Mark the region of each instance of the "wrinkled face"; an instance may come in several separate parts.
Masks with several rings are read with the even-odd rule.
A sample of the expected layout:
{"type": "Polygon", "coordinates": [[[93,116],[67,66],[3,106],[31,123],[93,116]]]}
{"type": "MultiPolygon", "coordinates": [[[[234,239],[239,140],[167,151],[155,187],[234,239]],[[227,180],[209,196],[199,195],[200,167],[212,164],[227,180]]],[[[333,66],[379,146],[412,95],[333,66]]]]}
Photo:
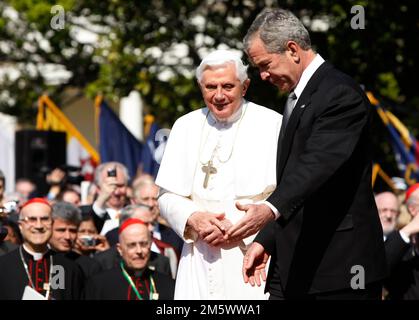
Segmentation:
{"type": "Polygon", "coordinates": [[[148,184],[140,187],[136,194],[135,202],[138,204],[142,204],[146,205],[150,207],[155,219],[157,219],[159,213],[158,200],[157,202],[158,197],[159,189],[157,185],[153,184],[148,184]]]}
{"type": "Polygon", "coordinates": [[[236,66],[232,63],[227,63],[220,66],[209,67],[203,71],[202,78],[200,84],[200,88],[206,105],[217,120],[226,120],[234,114],[234,112],[238,110],[242,102],[242,98],[246,93],[250,80],[246,80],[242,85],[236,74],[236,66]]]}
{"type": "Polygon", "coordinates": [[[119,210],[124,207],[127,199],[127,182],[123,173],[121,169],[118,166],[116,171],[117,173],[116,177],[107,177],[107,170],[115,167],[112,165],[110,165],[105,167],[105,168],[101,174],[102,182],[106,181],[117,187],[112,193],[109,199],[106,204],[111,208],[119,210]]]}
{"type": "Polygon", "coordinates": [[[250,45],[248,51],[249,58],[252,62],[259,70],[260,76],[262,80],[267,81],[276,86],[282,92],[290,92],[295,88],[299,81],[302,72],[300,68],[290,50],[288,50],[281,54],[275,53],[268,53],[261,39],[257,36],[255,36],[250,45]]]}
{"type": "Polygon", "coordinates": [[[52,226],[52,235],[49,242],[53,249],[59,252],[67,252],[71,250],[77,237],[77,225],[66,220],[59,219],[55,219],[52,226]]]}
{"type": "Polygon", "coordinates": [[[51,208],[45,204],[39,203],[31,203],[23,208],[20,213],[20,217],[19,226],[25,244],[26,244],[32,249],[37,248],[35,247],[46,245],[52,234],[51,225],[52,225],[51,208]]]}
{"type": "Polygon", "coordinates": [[[126,266],[131,269],[136,270],[140,270],[146,267],[150,257],[151,239],[150,234],[148,229],[145,225],[139,224],[134,224],[125,228],[120,235],[119,239],[119,243],[117,244],[117,248],[126,266]]]}
{"type": "Polygon", "coordinates": [[[93,220],[85,220],[80,223],[77,236],[79,237],[87,235],[90,236],[98,234],[98,232],[94,224],[93,220]]]}
{"type": "Polygon", "coordinates": [[[397,222],[397,218],[399,214],[399,210],[397,198],[392,194],[390,193],[378,194],[375,199],[384,235],[387,235],[396,229],[397,222]]]}
{"type": "Polygon", "coordinates": [[[25,199],[28,199],[29,195],[35,190],[35,185],[31,183],[28,181],[22,181],[18,183],[15,188],[18,193],[25,199]]]}
{"type": "Polygon", "coordinates": [[[142,208],[140,209],[135,209],[132,215],[132,219],[133,218],[141,220],[147,224],[147,227],[151,234],[153,234],[152,233],[154,229],[154,225],[156,222],[157,217],[156,217],[152,211],[142,208]]]}
{"type": "Polygon", "coordinates": [[[63,196],[62,200],[66,202],[68,202],[77,206],[80,205],[80,197],[78,193],[74,191],[68,191],[64,193],[63,196]]]}

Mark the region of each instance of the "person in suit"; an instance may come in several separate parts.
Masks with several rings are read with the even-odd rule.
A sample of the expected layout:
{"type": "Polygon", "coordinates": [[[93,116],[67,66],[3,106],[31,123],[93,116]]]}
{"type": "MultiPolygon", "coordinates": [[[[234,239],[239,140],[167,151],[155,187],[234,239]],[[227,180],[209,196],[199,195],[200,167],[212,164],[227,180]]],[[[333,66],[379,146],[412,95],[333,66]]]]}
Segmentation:
{"type": "Polygon", "coordinates": [[[19,226],[23,239],[23,244],[16,249],[0,257],[0,300],[14,300],[27,299],[26,292],[37,292],[39,297],[43,296],[42,299],[65,300],[74,300],[79,299],[83,282],[82,273],[79,266],[62,254],[50,249],[48,242],[52,233],[52,207],[44,198],[33,198],[25,203],[21,209],[19,217],[19,226]]]}
{"type": "Polygon", "coordinates": [[[119,221],[118,219],[120,211],[123,207],[129,204],[127,193],[129,177],[128,169],[122,164],[118,162],[105,162],[98,166],[95,171],[95,183],[98,189],[98,193],[96,199],[91,206],[87,206],[87,208],[82,208],[82,210],[87,211],[91,210],[95,225],[100,234],[105,235],[110,230],[119,226],[119,221]]]}
{"type": "Polygon", "coordinates": [[[133,202],[136,204],[141,204],[149,206],[151,211],[153,214],[154,225],[153,232],[153,237],[164,242],[173,246],[176,250],[176,252],[179,257],[182,250],[183,245],[183,241],[176,233],[160,216],[158,201],[159,187],[155,183],[152,177],[146,175],[142,177],[140,176],[133,184],[133,202]]]}
{"type": "MultiPolygon", "coordinates": [[[[156,242],[157,239],[152,237],[151,252],[149,262],[158,272],[170,274],[175,278],[178,260],[174,249],[172,247],[171,254],[165,257],[156,242]],[[168,258],[171,256],[175,258],[172,258],[173,262],[168,258]]],[[[101,265],[103,270],[108,270],[120,263],[120,255],[119,255],[116,247],[119,240],[119,227],[108,232],[106,236],[110,239],[114,239],[117,241],[109,241],[112,245],[110,249],[96,255],[95,260],[101,265]]],[[[153,216],[148,206],[144,205],[130,205],[123,208],[119,220],[121,224],[126,220],[130,218],[134,218],[139,219],[145,222],[151,234],[153,230],[153,216]]]]}
{"type": "Polygon", "coordinates": [[[168,275],[159,272],[149,265],[151,242],[151,234],[146,223],[139,219],[129,218],[122,223],[119,229],[119,242],[116,247],[121,257],[120,264],[116,267],[94,276],[89,281],[86,287],[84,297],[88,300],[173,300],[174,290],[174,280],[168,275]]]}
{"type": "Polygon", "coordinates": [[[388,234],[385,243],[385,247],[388,264],[390,272],[389,276],[385,282],[385,287],[388,293],[386,299],[391,300],[419,300],[419,183],[416,183],[407,190],[405,197],[405,203],[409,213],[413,217],[409,223],[399,230],[395,230],[388,234]]]}
{"type": "Polygon", "coordinates": [[[282,126],[278,141],[277,173],[277,188],[264,203],[240,206],[245,216],[228,231],[226,236],[233,242],[235,238],[252,234],[260,225],[264,225],[244,257],[243,274],[245,282],[260,284],[260,278],[265,279],[264,268],[270,255],[271,259],[266,287],[271,299],[381,299],[381,283],[386,274],[386,263],[382,231],[371,187],[371,161],[368,135],[370,106],[367,98],[361,88],[350,77],[336,69],[312,49],[309,34],[301,22],[291,12],[281,9],[265,9],[256,18],[244,39],[244,47],[250,61],[258,68],[262,79],[275,85],[280,91],[289,93],[283,116],[282,126]],[[358,274],[358,266],[363,269],[362,285],[358,286],[352,281],[358,274]]]}
{"type": "Polygon", "coordinates": [[[384,242],[389,234],[396,230],[397,226],[397,221],[400,213],[399,204],[397,197],[393,192],[385,191],[375,195],[375,200],[378,211],[381,224],[383,230],[384,242]]]}

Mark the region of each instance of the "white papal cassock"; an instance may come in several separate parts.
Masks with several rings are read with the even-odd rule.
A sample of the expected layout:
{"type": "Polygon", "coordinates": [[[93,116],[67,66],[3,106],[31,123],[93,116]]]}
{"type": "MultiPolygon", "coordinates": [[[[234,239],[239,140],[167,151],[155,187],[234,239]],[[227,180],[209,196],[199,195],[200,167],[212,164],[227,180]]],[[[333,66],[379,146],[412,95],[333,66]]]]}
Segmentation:
{"type": "Polygon", "coordinates": [[[265,287],[253,287],[244,283],[242,275],[242,264],[245,251],[254,238],[254,236],[245,239],[238,244],[228,248],[211,247],[186,228],[186,223],[190,215],[196,211],[206,211],[216,213],[224,212],[233,225],[244,214],[235,208],[235,202],[252,203],[265,200],[276,187],[276,165],[277,143],[282,116],[274,111],[244,100],[242,105],[227,122],[216,121],[207,108],[194,111],[178,119],[172,128],[159,171],[156,182],[166,192],[159,199],[161,214],[185,241],[177,274],[175,299],[234,299],[245,300],[266,299],[267,295],[263,293],[265,287]],[[206,174],[202,169],[211,159],[216,172],[209,175],[207,187],[203,186],[206,174]]]}

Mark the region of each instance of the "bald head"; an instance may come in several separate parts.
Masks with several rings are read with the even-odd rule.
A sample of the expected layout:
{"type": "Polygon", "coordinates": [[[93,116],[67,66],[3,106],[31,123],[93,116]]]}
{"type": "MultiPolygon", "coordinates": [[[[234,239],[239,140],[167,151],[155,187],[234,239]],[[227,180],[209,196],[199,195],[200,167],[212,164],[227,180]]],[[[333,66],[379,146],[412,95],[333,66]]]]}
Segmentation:
{"type": "Polygon", "coordinates": [[[376,195],[375,199],[378,210],[381,223],[383,230],[384,235],[387,235],[396,229],[398,214],[399,216],[399,203],[397,198],[395,194],[391,192],[383,192],[376,195]]]}
{"type": "Polygon", "coordinates": [[[135,223],[129,225],[122,230],[119,236],[119,242],[117,245],[117,249],[121,256],[124,262],[125,266],[133,270],[140,270],[146,267],[150,257],[151,239],[151,235],[146,224],[135,223]]]}

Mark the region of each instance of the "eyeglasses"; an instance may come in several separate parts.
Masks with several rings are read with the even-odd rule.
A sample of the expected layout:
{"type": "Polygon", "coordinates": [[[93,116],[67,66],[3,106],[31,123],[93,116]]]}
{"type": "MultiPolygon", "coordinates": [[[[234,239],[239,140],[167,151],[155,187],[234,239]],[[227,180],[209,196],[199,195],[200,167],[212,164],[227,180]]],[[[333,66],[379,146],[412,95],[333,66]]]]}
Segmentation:
{"type": "Polygon", "coordinates": [[[23,221],[31,225],[36,225],[36,224],[39,220],[41,224],[46,225],[50,225],[52,222],[52,218],[49,216],[37,217],[31,216],[27,216],[19,220],[22,221],[23,221]]]}

